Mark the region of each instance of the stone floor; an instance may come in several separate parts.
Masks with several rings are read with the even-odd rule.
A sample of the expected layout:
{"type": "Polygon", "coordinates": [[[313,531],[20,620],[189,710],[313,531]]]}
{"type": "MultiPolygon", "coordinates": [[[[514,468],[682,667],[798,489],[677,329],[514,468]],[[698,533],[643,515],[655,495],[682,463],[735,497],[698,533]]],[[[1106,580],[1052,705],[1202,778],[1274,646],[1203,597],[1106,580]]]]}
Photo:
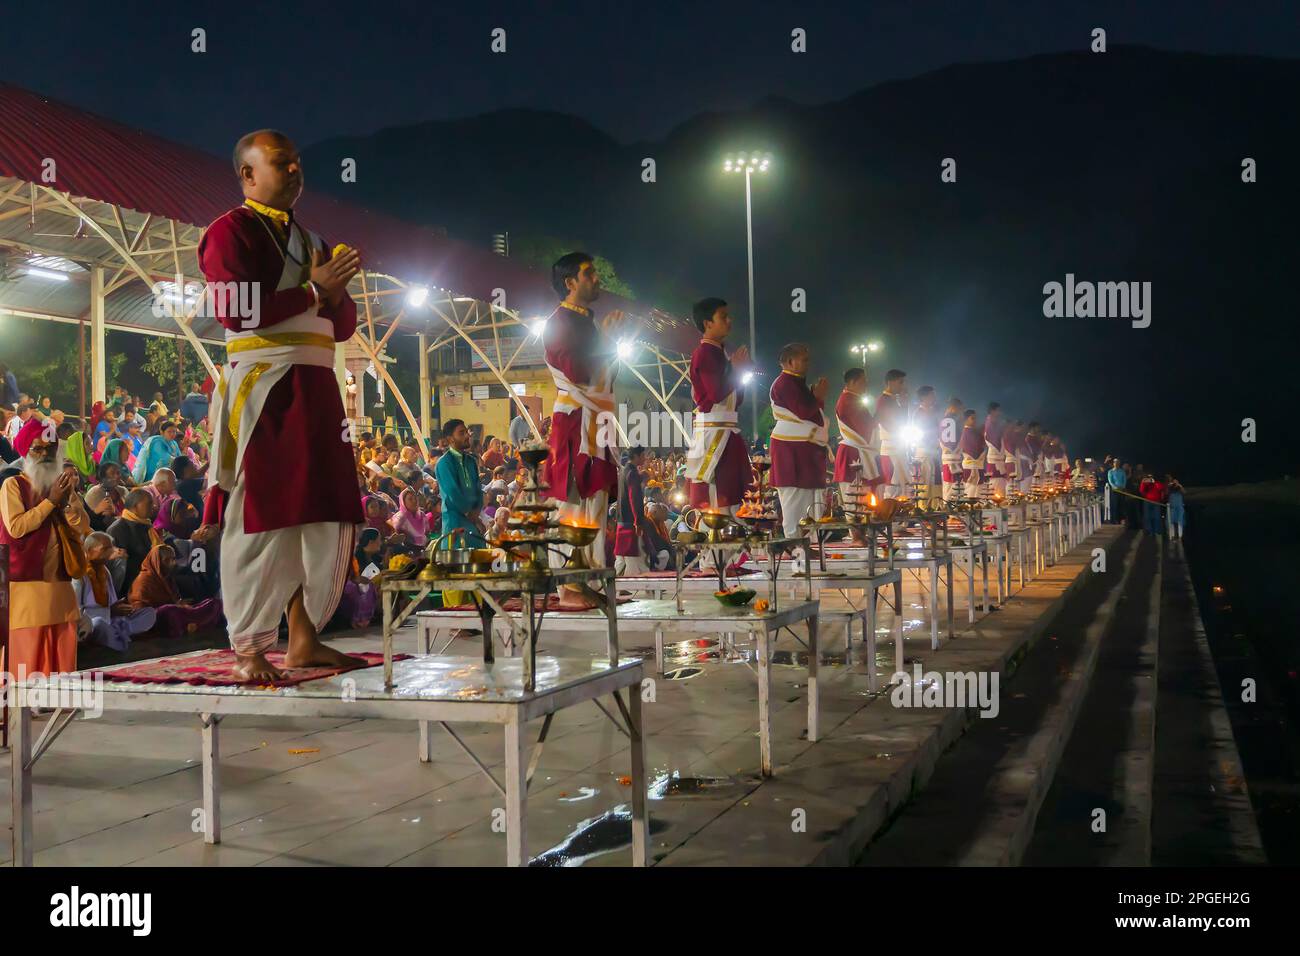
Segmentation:
{"type": "MultiPolygon", "coordinates": [[[[434,728],[434,762],[417,763],[415,726],[398,722],[229,717],[222,724],[222,844],[208,847],[195,823],[200,805],[199,728],[193,717],[118,714],[75,722],[36,765],[36,865],[497,865],[505,861],[505,838],[493,829],[493,811],[505,801],[446,733],[434,728]]],[[[844,667],[842,630],[823,636],[822,741],[806,742],[805,669],[780,662],[773,669],[774,780],[758,778],[757,683],[744,661],[718,662],[716,642],[674,644],[683,679],[656,679],[654,702],[646,704],[652,856],[658,863],[757,865],[848,862],[928,773],[967,719],[961,710],[896,710],[886,697],[868,694],[865,664],[844,667]]],[[[557,714],[528,799],[528,848],[538,864],[625,865],[630,862],[626,741],[595,707],[581,706],[557,714]]],[[[966,624],[965,587],[958,578],[953,589],[959,638],[931,652],[922,591],[914,577],[905,574],[905,648],[908,659],[946,670],[978,670],[1003,666],[1080,574],[1086,550],[1081,547],[971,629],[966,624]]],[[[461,735],[487,765],[499,771],[503,763],[500,730],[484,725],[457,725],[461,735]]],[[[542,654],[599,654],[600,637],[543,632],[542,654]]],[[[880,674],[892,672],[891,615],[885,608],[878,623],[880,674]]],[[[336,641],[343,650],[376,650],[377,631],[336,641]]],[[[797,660],[800,645],[788,632],[777,641],[784,660],[797,660]]],[[[625,637],[625,648],[652,657],[645,634],[625,637]]],[[[414,651],[414,628],[399,633],[397,651],[414,651]]],[[[11,806],[3,800],[0,817],[8,829],[11,806]]],[[[9,754],[0,754],[0,774],[8,776],[9,754]]],[[[9,840],[0,845],[0,861],[10,860],[9,840]]]]}

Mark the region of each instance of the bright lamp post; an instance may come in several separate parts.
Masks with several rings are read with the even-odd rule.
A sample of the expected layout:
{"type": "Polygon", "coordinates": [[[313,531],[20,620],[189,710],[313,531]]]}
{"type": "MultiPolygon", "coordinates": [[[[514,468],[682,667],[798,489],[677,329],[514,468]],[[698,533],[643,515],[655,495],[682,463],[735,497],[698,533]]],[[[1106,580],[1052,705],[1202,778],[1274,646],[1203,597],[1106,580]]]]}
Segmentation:
{"type": "MultiPolygon", "coordinates": [[[[751,152],[747,154],[742,152],[734,156],[728,155],[724,162],[724,173],[744,173],[745,178],[748,282],[750,345],[751,358],[756,358],[756,340],[753,243],[752,234],[752,202],[751,177],[756,172],[766,172],[771,162],[771,153],[751,152]]],[[[754,441],[758,440],[758,420],[757,401],[751,395],[752,431],[754,441]]]]}

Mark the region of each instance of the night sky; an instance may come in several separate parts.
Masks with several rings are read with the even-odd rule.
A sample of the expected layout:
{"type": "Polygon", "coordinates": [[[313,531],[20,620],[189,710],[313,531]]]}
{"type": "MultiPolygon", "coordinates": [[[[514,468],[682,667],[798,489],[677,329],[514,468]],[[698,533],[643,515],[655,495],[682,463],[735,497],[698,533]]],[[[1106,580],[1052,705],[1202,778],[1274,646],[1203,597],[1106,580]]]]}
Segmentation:
{"type": "MultiPolygon", "coordinates": [[[[1036,107],[993,135],[982,170],[975,158],[979,130],[930,129],[916,89],[886,102],[916,123],[890,143],[872,138],[876,128],[841,122],[799,163],[794,142],[756,202],[760,341],[823,338],[841,350],[862,302],[903,324],[888,357],[981,405],[994,397],[1031,415],[1040,404],[1065,433],[1098,443],[1112,430],[1124,448],[1071,447],[1082,454],[1152,449],[1174,470],[1207,465],[1197,443],[1206,426],[1237,456],[1202,474],[1211,481],[1295,474],[1295,448],[1267,421],[1268,445],[1242,447],[1237,422],[1294,406],[1295,385],[1285,376],[1275,401],[1256,400],[1256,356],[1280,370],[1283,351],[1259,346],[1286,334],[1285,260],[1295,235],[1277,216],[1294,152],[1277,138],[1260,188],[1219,193],[1237,181],[1236,164],[1265,126],[1290,129],[1284,104],[1259,115],[1230,97],[1216,115],[1248,117],[1234,136],[1220,137],[1225,153],[1206,171],[1206,129],[1190,154],[1178,152],[1213,90],[1191,95],[1177,66],[1160,108],[1178,107],[1179,122],[1151,140],[1141,115],[1103,117],[1130,137],[1089,153],[1104,138],[1095,130],[1073,129],[1050,75],[1036,107]],[[1090,350],[1058,348],[1060,330],[1037,313],[1041,282],[1091,270],[1092,278],[1160,278],[1161,319],[1150,336],[1130,337],[1109,326],[1088,326],[1090,350]],[[930,189],[949,138],[965,146],[970,177],[926,211],[914,179],[923,171],[930,189]],[[1163,233],[1185,222],[1240,250],[1214,248],[1196,264],[1163,233]],[[788,289],[817,280],[820,307],[811,330],[788,314],[788,289]],[[1023,130],[1051,148],[1022,177],[1008,143],[1023,130]],[[848,207],[859,234],[820,237],[820,226],[848,207]],[[1200,326],[1183,317],[1207,301],[1234,321],[1200,326]],[[1168,175],[1199,170],[1174,203],[1162,191],[1168,175]],[[829,243],[841,257],[818,278],[809,275],[829,243]],[[1212,390],[1215,418],[1201,425],[1197,402],[1212,390]],[[1093,177],[1130,169],[1141,152],[1129,184],[1093,177]],[[877,224],[892,211],[897,232],[883,235],[877,224]],[[980,302],[989,289],[1019,298],[980,302]],[[980,359],[978,374],[959,369],[967,357],[980,359]],[[926,143],[919,160],[901,151],[926,143]],[[961,341],[965,352],[934,345],[961,341]]],[[[65,2],[38,15],[10,15],[0,36],[0,79],[219,155],[251,127],[283,127],[303,147],[401,126],[523,107],[568,113],[613,136],[632,155],[642,141],[672,155],[673,130],[779,98],[812,107],[956,64],[997,64],[1041,54],[1086,53],[1092,28],[1105,27],[1109,45],[1195,53],[1300,58],[1300,23],[1295,2],[995,2],[755,3],[368,4],[189,5],[65,2]],[[791,53],[790,33],[807,30],[808,53],[791,53]],[[191,53],[191,30],[206,29],[207,53],[191,53]],[[506,54],[491,53],[491,31],[506,29],[506,54]]],[[[588,221],[567,233],[611,254],[639,291],[678,275],[684,288],[723,292],[744,316],[743,210],[735,196],[688,183],[680,165],[649,202],[662,209],[675,188],[688,204],[654,224],[634,200],[623,204],[625,221],[588,202],[588,221]]],[[[557,184],[495,174],[456,211],[445,183],[416,149],[416,170],[376,178],[424,205],[419,216],[477,244],[527,211],[539,232],[555,221],[544,203],[557,184]]],[[[687,138],[692,163],[714,162],[709,142],[687,138]]],[[[833,382],[848,359],[838,350],[828,360],[833,382]]],[[[1019,85],[988,109],[1021,97],[1019,85]]]]}
{"type": "Polygon", "coordinates": [[[1024,2],[682,3],[431,4],[423,2],[230,4],[103,3],[67,0],[38,14],[10,15],[0,36],[0,77],[117,120],[220,154],[251,125],[291,128],[302,144],[424,120],[462,117],[514,105],[552,109],[580,116],[625,142],[658,137],[699,112],[741,108],[774,94],[808,104],[837,99],[884,80],[909,77],[954,63],[992,61],[1085,48],[1090,29],[1105,26],[1111,42],[1211,53],[1245,53],[1286,57],[1300,55],[1300,18],[1292,1],[1254,0],[1244,9],[1224,2],[1024,2]],[[190,53],[190,32],[198,26],[207,30],[208,53],[190,53]],[[808,54],[790,53],[790,30],[807,30],[808,54]],[[490,53],[490,31],[507,29],[507,54],[490,53]],[[312,86],[320,95],[296,94],[312,86]]]}

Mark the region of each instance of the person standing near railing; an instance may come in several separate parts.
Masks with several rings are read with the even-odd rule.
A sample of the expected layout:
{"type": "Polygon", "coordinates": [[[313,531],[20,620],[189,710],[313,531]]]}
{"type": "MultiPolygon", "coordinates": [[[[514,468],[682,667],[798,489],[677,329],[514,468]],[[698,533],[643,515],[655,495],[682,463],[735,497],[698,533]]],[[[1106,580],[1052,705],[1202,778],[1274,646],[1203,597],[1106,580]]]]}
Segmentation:
{"type": "Polygon", "coordinates": [[[1184,489],[1180,482],[1171,475],[1167,475],[1167,496],[1169,531],[1171,540],[1182,540],[1185,519],[1184,514],[1184,489]]]}
{"type": "Polygon", "coordinates": [[[1120,499],[1126,487],[1128,477],[1119,458],[1115,458],[1111,469],[1107,473],[1106,503],[1107,515],[1107,521],[1118,524],[1123,522],[1121,516],[1124,505],[1120,499]]]}

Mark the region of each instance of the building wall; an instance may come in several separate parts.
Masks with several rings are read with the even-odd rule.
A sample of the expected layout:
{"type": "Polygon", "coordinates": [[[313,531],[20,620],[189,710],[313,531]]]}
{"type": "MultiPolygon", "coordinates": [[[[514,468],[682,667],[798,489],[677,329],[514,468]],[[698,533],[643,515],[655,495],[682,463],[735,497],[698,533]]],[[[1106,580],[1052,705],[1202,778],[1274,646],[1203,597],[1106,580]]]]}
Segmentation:
{"type": "MultiPolygon", "coordinates": [[[[482,435],[506,438],[511,417],[511,400],[503,397],[477,401],[471,398],[471,385],[500,384],[491,373],[472,372],[456,374],[442,374],[435,377],[434,391],[438,404],[438,414],[435,418],[435,429],[439,429],[443,421],[453,418],[460,418],[469,426],[481,425],[482,435]],[[453,386],[462,393],[459,404],[453,404],[447,386],[453,386]]],[[[543,416],[551,415],[557,392],[548,371],[541,369],[541,378],[536,369],[506,376],[511,383],[525,384],[525,394],[541,397],[543,416]]]]}

